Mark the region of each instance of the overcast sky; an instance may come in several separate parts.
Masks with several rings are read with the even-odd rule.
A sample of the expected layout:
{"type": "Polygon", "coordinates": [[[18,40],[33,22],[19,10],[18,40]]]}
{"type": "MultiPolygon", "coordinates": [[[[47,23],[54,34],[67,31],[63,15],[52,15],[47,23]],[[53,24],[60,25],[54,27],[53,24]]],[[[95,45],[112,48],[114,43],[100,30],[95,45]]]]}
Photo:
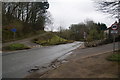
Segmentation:
{"type": "Polygon", "coordinates": [[[48,12],[49,10],[54,20],[54,30],[58,29],[59,26],[61,26],[65,28],[67,28],[72,24],[76,24],[82,22],[83,22],[87,19],[88,19],[92,20],[96,22],[100,22],[105,23],[108,27],[113,23],[115,22],[115,19],[109,16],[107,15],[109,14],[104,14],[101,12],[96,11],[95,4],[93,0],[48,0],[48,1],[50,5],[50,9],[49,7],[48,12]]]}

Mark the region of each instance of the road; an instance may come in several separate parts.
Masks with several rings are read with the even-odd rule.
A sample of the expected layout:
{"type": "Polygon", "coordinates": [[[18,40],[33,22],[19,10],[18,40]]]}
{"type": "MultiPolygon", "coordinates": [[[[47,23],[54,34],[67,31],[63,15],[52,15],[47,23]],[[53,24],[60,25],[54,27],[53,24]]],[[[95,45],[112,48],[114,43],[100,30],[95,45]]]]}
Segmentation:
{"type": "MultiPolygon", "coordinates": [[[[119,74],[118,71],[118,67],[120,67],[119,65],[113,62],[109,61],[108,61],[105,59],[113,54],[108,52],[111,52],[113,47],[112,45],[114,44],[109,44],[100,46],[96,47],[86,48],[83,49],[79,48],[71,52],[73,53],[66,58],[68,62],[64,64],[63,64],[56,69],[48,71],[48,72],[43,75],[37,77],[35,76],[30,75],[32,76],[29,77],[33,78],[32,77],[40,78],[38,77],[45,78],[118,78],[119,74]],[[109,53],[106,53],[107,52],[109,53]]],[[[116,42],[116,49],[118,49],[118,46],[116,42]]]]}
{"type": "Polygon", "coordinates": [[[27,71],[31,69],[33,67],[37,65],[42,66],[46,65],[44,64],[48,64],[50,63],[59,57],[69,52],[70,51],[75,49],[81,45],[82,45],[82,42],[75,42],[73,43],[65,44],[53,46],[46,47],[36,48],[24,51],[20,51],[11,53],[3,53],[2,60],[3,58],[3,78],[22,78],[29,74],[27,71]]]}
{"type": "Polygon", "coordinates": [[[2,43],[2,47],[15,43],[19,43],[24,44],[30,47],[38,45],[36,44],[31,42],[31,40],[32,40],[46,34],[48,33],[44,33],[42,34],[30,37],[20,40],[10,42],[2,43]]]}

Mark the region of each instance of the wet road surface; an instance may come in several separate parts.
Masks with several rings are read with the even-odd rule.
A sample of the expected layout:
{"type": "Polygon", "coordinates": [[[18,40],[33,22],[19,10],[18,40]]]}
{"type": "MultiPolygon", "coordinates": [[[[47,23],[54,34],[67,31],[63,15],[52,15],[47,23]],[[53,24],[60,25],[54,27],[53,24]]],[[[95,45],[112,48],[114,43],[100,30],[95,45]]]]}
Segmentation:
{"type": "Polygon", "coordinates": [[[53,46],[46,47],[36,48],[28,50],[23,51],[19,51],[11,53],[3,53],[2,59],[3,61],[3,78],[22,78],[26,76],[26,75],[30,73],[26,72],[31,69],[33,67],[37,65],[38,66],[45,66],[43,65],[48,64],[50,63],[59,57],[63,55],[68,53],[70,51],[75,49],[81,45],[83,43],[81,42],[75,42],[73,43],[65,44],[53,46]]]}

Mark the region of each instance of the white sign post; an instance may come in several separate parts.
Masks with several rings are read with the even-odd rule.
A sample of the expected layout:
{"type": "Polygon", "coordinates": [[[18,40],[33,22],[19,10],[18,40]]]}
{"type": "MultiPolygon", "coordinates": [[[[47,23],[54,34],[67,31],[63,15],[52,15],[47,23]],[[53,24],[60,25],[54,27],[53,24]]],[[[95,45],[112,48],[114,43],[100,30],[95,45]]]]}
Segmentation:
{"type": "Polygon", "coordinates": [[[113,34],[117,34],[118,32],[118,30],[111,30],[112,35],[113,34]]]}

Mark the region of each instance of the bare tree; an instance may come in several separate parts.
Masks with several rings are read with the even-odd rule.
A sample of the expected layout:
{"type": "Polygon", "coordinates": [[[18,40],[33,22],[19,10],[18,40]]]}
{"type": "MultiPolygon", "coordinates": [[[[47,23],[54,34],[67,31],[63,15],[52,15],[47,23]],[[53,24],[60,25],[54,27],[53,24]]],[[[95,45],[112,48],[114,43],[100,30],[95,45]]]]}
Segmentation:
{"type": "Polygon", "coordinates": [[[53,23],[55,22],[53,22],[54,20],[50,12],[48,11],[44,14],[46,23],[45,26],[46,24],[46,29],[50,30],[52,33],[54,29],[54,27],[53,23]]]}
{"type": "Polygon", "coordinates": [[[113,17],[118,18],[118,19],[120,23],[120,0],[101,0],[97,1],[95,0],[95,3],[97,3],[97,6],[98,10],[103,12],[104,13],[108,13],[112,15],[113,17]]]}
{"type": "MultiPolygon", "coordinates": [[[[99,10],[105,13],[109,13],[110,14],[116,18],[118,19],[118,25],[120,26],[120,0],[111,0],[107,1],[109,0],[103,0],[105,1],[102,0],[101,1],[97,1],[98,7],[97,6],[98,10],[99,10]]],[[[119,38],[117,39],[120,39],[120,27],[118,28],[118,32],[119,38]]],[[[120,43],[118,43],[118,46],[120,46],[120,43]]],[[[119,48],[120,50],[120,47],[119,48]]]]}

